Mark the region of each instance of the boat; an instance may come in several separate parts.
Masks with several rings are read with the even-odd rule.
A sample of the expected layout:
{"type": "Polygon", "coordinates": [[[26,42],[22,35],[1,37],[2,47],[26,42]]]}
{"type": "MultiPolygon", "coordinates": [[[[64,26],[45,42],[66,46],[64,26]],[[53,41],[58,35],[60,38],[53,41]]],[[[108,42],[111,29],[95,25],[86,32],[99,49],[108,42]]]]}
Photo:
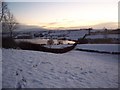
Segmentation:
{"type": "Polygon", "coordinates": [[[24,42],[22,41],[18,43],[18,47],[23,50],[27,50],[40,51],[47,52],[60,54],[61,53],[65,53],[70,51],[74,49],[77,44],[76,42],[71,46],[60,48],[52,48],[46,47],[43,45],[33,43],[29,42],[24,42]]]}

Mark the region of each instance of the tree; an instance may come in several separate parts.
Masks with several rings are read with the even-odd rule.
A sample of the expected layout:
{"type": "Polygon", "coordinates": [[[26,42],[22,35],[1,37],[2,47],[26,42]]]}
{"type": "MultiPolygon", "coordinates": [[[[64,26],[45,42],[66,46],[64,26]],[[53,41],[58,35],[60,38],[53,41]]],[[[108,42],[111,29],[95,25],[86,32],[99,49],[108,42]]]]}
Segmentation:
{"type": "Polygon", "coordinates": [[[92,28],[88,28],[88,35],[92,34],[91,33],[91,30],[94,30],[92,28]]]}
{"type": "Polygon", "coordinates": [[[10,11],[7,6],[7,3],[5,2],[1,2],[0,0],[0,6],[1,10],[0,17],[0,21],[2,24],[2,32],[8,32],[10,37],[12,38],[13,36],[13,30],[17,29],[17,26],[18,24],[14,16],[10,11]]]}

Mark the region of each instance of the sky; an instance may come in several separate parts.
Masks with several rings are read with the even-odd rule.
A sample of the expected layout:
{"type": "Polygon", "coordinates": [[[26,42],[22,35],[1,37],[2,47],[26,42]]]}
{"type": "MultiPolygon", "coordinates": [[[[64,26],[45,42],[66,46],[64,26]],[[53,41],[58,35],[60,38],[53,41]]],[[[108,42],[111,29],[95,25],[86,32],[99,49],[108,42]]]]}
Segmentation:
{"type": "Polygon", "coordinates": [[[8,7],[12,13],[13,13],[17,20],[19,22],[26,25],[33,25],[49,29],[67,28],[80,28],[87,27],[102,28],[106,26],[108,28],[117,28],[118,16],[118,0],[102,0],[98,1],[92,0],[89,1],[89,0],[82,1],[82,0],[78,2],[74,2],[71,0],[72,2],[34,2],[10,2],[8,3],[8,7]]]}

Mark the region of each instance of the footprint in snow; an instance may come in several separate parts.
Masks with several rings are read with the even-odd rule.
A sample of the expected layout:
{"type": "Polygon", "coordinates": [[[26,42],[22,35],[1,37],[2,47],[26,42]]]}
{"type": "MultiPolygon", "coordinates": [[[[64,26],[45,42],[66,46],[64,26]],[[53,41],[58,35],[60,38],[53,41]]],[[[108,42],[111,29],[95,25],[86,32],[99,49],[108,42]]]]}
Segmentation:
{"type": "Polygon", "coordinates": [[[43,78],[50,79],[49,77],[45,76],[43,76],[43,78]]]}
{"type": "Polygon", "coordinates": [[[33,65],[34,69],[35,68],[39,65],[35,64],[37,65],[33,65]]]}
{"type": "Polygon", "coordinates": [[[52,64],[49,62],[40,62],[43,64],[52,64]]]}
{"type": "Polygon", "coordinates": [[[31,56],[28,58],[33,58],[31,56]]]}
{"type": "Polygon", "coordinates": [[[28,74],[32,75],[32,72],[28,71],[28,74]]]}
{"type": "Polygon", "coordinates": [[[22,81],[26,83],[27,82],[25,78],[23,76],[22,81]]]}
{"type": "Polygon", "coordinates": [[[89,71],[89,73],[94,73],[91,71],[89,71]]]}
{"type": "Polygon", "coordinates": [[[63,73],[60,71],[58,71],[58,73],[63,73]]]}
{"type": "Polygon", "coordinates": [[[66,71],[65,70],[65,74],[68,74],[70,72],[66,71]]]}
{"type": "Polygon", "coordinates": [[[86,72],[81,72],[81,74],[86,75],[88,73],[86,72]]]}
{"type": "Polygon", "coordinates": [[[49,70],[52,70],[50,71],[54,73],[54,69],[53,68],[49,70]]]}
{"type": "Polygon", "coordinates": [[[59,79],[61,78],[57,76],[53,76],[54,79],[59,79]]]}
{"type": "Polygon", "coordinates": [[[18,76],[19,75],[17,71],[16,72],[16,76],[18,76]]]}
{"type": "Polygon", "coordinates": [[[69,79],[75,80],[74,79],[74,78],[70,76],[69,75],[69,79]]]}
{"type": "Polygon", "coordinates": [[[38,80],[32,80],[33,83],[38,83],[42,85],[44,84],[40,81],[38,80]]]}
{"type": "Polygon", "coordinates": [[[26,79],[23,77],[17,84],[17,90],[21,90],[21,88],[25,88],[27,83],[26,79]]]}
{"type": "Polygon", "coordinates": [[[102,71],[104,72],[100,72],[103,73],[107,73],[107,71],[102,71]]]}
{"type": "Polygon", "coordinates": [[[18,81],[16,90],[21,90],[22,86],[23,85],[19,82],[18,81]]]}
{"type": "Polygon", "coordinates": [[[73,67],[76,68],[80,68],[78,67],[73,67]]]}
{"type": "Polygon", "coordinates": [[[32,63],[34,62],[30,60],[27,62],[32,63]]]}
{"type": "Polygon", "coordinates": [[[69,64],[67,62],[64,64],[69,64]]]}
{"type": "Polygon", "coordinates": [[[21,69],[17,69],[21,72],[24,70],[21,69]]]}
{"type": "Polygon", "coordinates": [[[16,72],[16,76],[20,75],[19,74],[18,72],[20,71],[21,73],[23,70],[18,68],[18,70],[16,72]]]}

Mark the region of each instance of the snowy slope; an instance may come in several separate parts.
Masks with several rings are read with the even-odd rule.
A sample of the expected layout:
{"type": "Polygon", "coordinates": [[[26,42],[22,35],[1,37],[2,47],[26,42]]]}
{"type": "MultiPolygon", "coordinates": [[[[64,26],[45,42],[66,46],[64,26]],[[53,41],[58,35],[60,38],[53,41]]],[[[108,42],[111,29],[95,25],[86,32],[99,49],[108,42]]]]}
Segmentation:
{"type": "Polygon", "coordinates": [[[56,88],[54,87],[61,88],[117,88],[118,86],[118,56],[116,55],[98,54],[94,53],[90,53],[77,51],[73,51],[63,54],[56,54],[41,52],[34,51],[12,50],[2,49],[3,56],[2,60],[3,58],[3,87],[22,88],[56,88]]]}
{"type": "Polygon", "coordinates": [[[51,37],[52,35],[52,38],[64,38],[74,40],[78,40],[78,38],[82,38],[85,34],[88,34],[88,30],[65,30],[61,31],[63,30],[57,31],[58,30],[54,31],[49,32],[51,33],[48,35],[48,34],[48,32],[46,32],[47,37],[49,37],[50,34],[51,37]]]}
{"type": "Polygon", "coordinates": [[[86,34],[88,34],[88,30],[78,30],[76,31],[72,31],[67,35],[67,39],[78,40],[80,38],[84,38],[82,37],[86,34]]]}

